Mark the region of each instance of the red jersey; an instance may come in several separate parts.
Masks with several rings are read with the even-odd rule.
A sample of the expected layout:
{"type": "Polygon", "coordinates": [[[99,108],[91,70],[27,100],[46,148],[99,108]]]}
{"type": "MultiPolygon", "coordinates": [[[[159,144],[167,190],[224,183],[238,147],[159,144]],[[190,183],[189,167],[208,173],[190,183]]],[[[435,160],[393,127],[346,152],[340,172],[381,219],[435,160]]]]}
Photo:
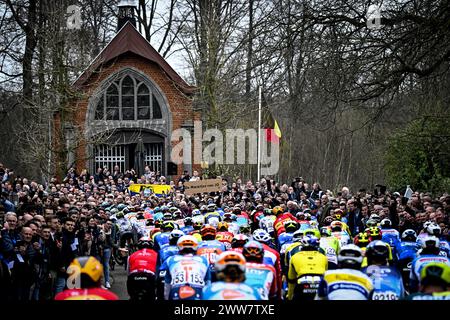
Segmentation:
{"type": "Polygon", "coordinates": [[[271,262],[270,264],[271,266],[272,264],[275,269],[276,273],[276,279],[278,291],[278,296],[281,297],[282,279],[282,272],[280,258],[280,253],[276,250],[265,244],[262,244],[264,249],[264,263],[271,262]]]}
{"type": "Polygon", "coordinates": [[[285,232],[284,223],[287,221],[292,220],[298,222],[297,220],[291,213],[287,212],[278,216],[274,223],[274,228],[276,232],[276,233],[278,237],[281,233],[285,232]]]}
{"type": "Polygon", "coordinates": [[[157,260],[158,256],[157,252],[151,249],[142,249],[132,254],[129,258],[128,264],[129,266],[129,273],[143,272],[144,273],[155,273],[156,271],[157,260]]]}
{"type": "Polygon", "coordinates": [[[105,289],[99,288],[89,288],[85,289],[69,289],[59,293],[55,296],[55,300],[119,300],[119,298],[113,293],[105,289]]]}
{"type": "Polygon", "coordinates": [[[224,243],[227,249],[231,248],[231,243],[234,237],[234,234],[231,232],[226,231],[224,232],[218,232],[216,235],[216,240],[220,241],[220,242],[224,243]]]}
{"type": "Polygon", "coordinates": [[[262,218],[264,215],[263,211],[259,211],[253,214],[255,215],[252,216],[252,220],[254,223],[259,225],[260,216],[262,218]]]}
{"type": "Polygon", "coordinates": [[[247,219],[248,220],[249,220],[249,216],[245,211],[241,211],[241,213],[237,215],[237,218],[242,217],[247,219]]]}

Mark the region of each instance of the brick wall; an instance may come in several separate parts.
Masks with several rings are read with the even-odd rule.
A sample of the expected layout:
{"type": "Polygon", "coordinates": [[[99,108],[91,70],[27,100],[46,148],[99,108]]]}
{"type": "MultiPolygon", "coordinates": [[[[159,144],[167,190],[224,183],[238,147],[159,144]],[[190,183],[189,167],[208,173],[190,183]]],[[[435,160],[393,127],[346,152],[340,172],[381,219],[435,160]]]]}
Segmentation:
{"type": "MultiPolygon", "coordinates": [[[[157,64],[140,57],[131,54],[128,56],[124,55],[109,63],[100,67],[100,69],[94,72],[81,88],[77,88],[76,91],[80,98],[72,102],[74,124],[84,132],[85,128],[86,115],[88,111],[89,100],[99,85],[107,78],[113,74],[125,68],[132,68],[137,70],[144,74],[155,82],[162,91],[168,102],[170,111],[172,118],[172,130],[179,129],[186,120],[198,120],[202,117],[199,112],[193,111],[192,104],[192,98],[180,91],[170,78],[169,79],[157,64]]],[[[83,168],[87,167],[87,163],[85,151],[85,145],[83,142],[81,147],[77,149],[76,154],[77,163],[76,164],[78,173],[83,168]]],[[[182,166],[178,166],[178,175],[182,174],[183,170],[182,166]]],[[[194,165],[193,169],[200,170],[200,165],[194,165]]]]}

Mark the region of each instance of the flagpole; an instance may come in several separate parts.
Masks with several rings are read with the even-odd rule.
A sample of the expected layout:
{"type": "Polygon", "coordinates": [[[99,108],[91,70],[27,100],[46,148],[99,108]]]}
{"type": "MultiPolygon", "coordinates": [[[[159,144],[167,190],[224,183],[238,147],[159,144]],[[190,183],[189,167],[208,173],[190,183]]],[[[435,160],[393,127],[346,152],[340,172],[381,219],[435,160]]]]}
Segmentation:
{"type": "Polygon", "coordinates": [[[261,101],[262,93],[261,84],[259,87],[258,107],[258,146],[257,165],[257,180],[259,183],[260,179],[260,176],[261,172],[260,168],[261,158],[261,101]]]}

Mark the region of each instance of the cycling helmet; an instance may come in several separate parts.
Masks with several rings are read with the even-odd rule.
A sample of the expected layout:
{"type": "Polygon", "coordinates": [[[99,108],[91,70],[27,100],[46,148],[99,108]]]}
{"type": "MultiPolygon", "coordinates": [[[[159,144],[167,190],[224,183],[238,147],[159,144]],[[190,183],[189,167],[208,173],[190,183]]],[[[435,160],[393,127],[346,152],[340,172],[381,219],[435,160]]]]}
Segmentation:
{"type": "Polygon", "coordinates": [[[200,208],[200,210],[203,214],[204,213],[208,212],[208,209],[206,205],[202,205],[200,208]]]}
{"type": "Polygon", "coordinates": [[[383,229],[387,229],[392,227],[392,223],[390,219],[384,218],[386,219],[381,220],[380,227],[383,229]]]}
{"type": "Polygon", "coordinates": [[[165,205],[163,205],[162,207],[161,205],[161,210],[163,213],[168,211],[169,209],[169,207],[165,205]]]}
{"type": "Polygon", "coordinates": [[[200,233],[202,237],[202,239],[208,240],[212,240],[215,239],[216,235],[216,229],[212,226],[208,224],[202,227],[200,233]]]}
{"type": "Polygon", "coordinates": [[[422,285],[426,285],[433,284],[442,285],[442,287],[447,288],[450,284],[450,268],[449,264],[442,262],[430,262],[424,266],[420,273],[421,283],[422,285]]]}
{"type": "Polygon", "coordinates": [[[219,222],[217,228],[218,231],[228,231],[228,227],[229,227],[227,222],[219,222]]]}
{"type": "Polygon", "coordinates": [[[169,212],[173,213],[172,214],[178,210],[179,209],[173,206],[169,208],[169,212]]]}
{"type": "Polygon", "coordinates": [[[268,232],[262,229],[258,229],[253,232],[253,239],[259,242],[266,243],[267,243],[271,241],[271,237],[268,232]]]}
{"type": "Polygon", "coordinates": [[[157,206],[157,207],[154,208],[154,213],[156,213],[161,212],[161,208],[157,206]]]}
{"type": "Polygon", "coordinates": [[[319,239],[321,238],[320,231],[318,229],[312,228],[306,228],[308,229],[304,229],[304,235],[309,235],[317,237],[319,239]]]}
{"type": "Polygon", "coordinates": [[[305,214],[302,212],[300,211],[296,213],[296,218],[299,220],[305,220],[305,214]]]}
{"type": "Polygon", "coordinates": [[[330,226],[331,226],[332,233],[333,232],[341,232],[343,228],[342,222],[338,221],[333,221],[330,226]]]}
{"type": "Polygon", "coordinates": [[[334,220],[334,218],[330,216],[328,216],[324,218],[323,222],[325,226],[330,226],[330,225],[334,220]]]}
{"type": "Polygon", "coordinates": [[[357,246],[353,244],[349,244],[342,247],[338,255],[338,261],[340,265],[341,268],[343,268],[360,269],[363,259],[363,254],[361,249],[357,246]]]}
{"type": "Polygon", "coordinates": [[[251,262],[262,263],[264,255],[264,249],[261,243],[253,240],[248,242],[244,245],[242,253],[245,258],[248,262],[251,262]]]}
{"type": "Polygon", "coordinates": [[[369,243],[365,252],[365,256],[367,257],[369,266],[370,265],[374,263],[372,262],[377,262],[385,264],[388,261],[390,249],[388,244],[380,240],[377,240],[369,243]]]}
{"type": "Polygon", "coordinates": [[[354,239],[354,244],[359,247],[362,248],[366,247],[370,242],[368,234],[364,232],[360,232],[354,239]]]}
{"type": "Polygon", "coordinates": [[[163,223],[163,220],[159,219],[158,218],[155,222],[155,227],[157,228],[161,228],[163,223]]]}
{"type": "Polygon", "coordinates": [[[381,219],[379,215],[375,213],[374,213],[370,215],[369,220],[371,219],[376,221],[378,224],[381,220],[381,219]]]}
{"type": "Polygon", "coordinates": [[[312,217],[310,213],[304,212],[304,220],[309,221],[313,218],[312,217]]]}
{"type": "Polygon", "coordinates": [[[339,209],[335,209],[334,212],[334,218],[340,221],[343,215],[343,211],[339,209]]]}
{"type": "Polygon", "coordinates": [[[258,204],[255,209],[257,212],[263,211],[264,210],[264,206],[262,204],[258,204]]]}
{"type": "Polygon", "coordinates": [[[175,229],[169,235],[169,243],[172,245],[176,245],[178,241],[184,234],[181,230],[175,229]]]}
{"type": "Polygon", "coordinates": [[[226,273],[228,268],[231,267],[237,267],[237,269],[240,273],[245,274],[246,265],[246,261],[244,256],[240,253],[232,251],[223,251],[218,257],[215,263],[215,270],[219,273],[225,272],[226,273]]]}
{"type": "Polygon", "coordinates": [[[319,224],[317,220],[313,220],[309,221],[310,226],[314,228],[318,229],[318,226],[319,224]]]}
{"type": "Polygon", "coordinates": [[[290,220],[287,221],[283,223],[285,224],[283,224],[286,231],[287,232],[291,233],[297,231],[299,227],[299,225],[296,221],[290,220]]]}
{"type": "Polygon", "coordinates": [[[117,206],[117,210],[119,211],[123,211],[126,207],[126,205],[124,204],[120,204],[117,206]]]}
{"type": "Polygon", "coordinates": [[[402,241],[405,241],[416,242],[417,236],[416,232],[412,229],[408,229],[404,231],[401,236],[402,241]]]}
{"type": "Polygon", "coordinates": [[[439,251],[440,245],[440,241],[437,237],[433,236],[426,236],[425,238],[421,240],[421,246],[423,250],[431,250],[435,251],[435,250],[439,251]]]}
{"type": "Polygon", "coordinates": [[[322,227],[321,229],[320,227],[320,232],[321,236],[326,237],[328,237],[332,235],[331,232],[331,230],[327,227],[322,227]]]}
{"type": "Polygon", "coordinates": [[[212,217],[211,217],[207,219],[207,223],[215,227],[216,229],[218,226],[220,221],[218,217],[214,216],[212,217]]]}
{"type": "Polygon", "coordinates": [[[184,218],[184,222],[185,226],[189,226],[192,225],[193,222],[192,217],[187,216],[187,217],[184,218]]]}
{"type": "Polygon", "coordinates": [[[189,235],[185,235],[181,237],[180,237],[177,243],[177,246],[179,250],[180,254],[187,253],[194,253],[196,252],[198,247],[198,243],[197,239],[193,236],[189,235]]]}
{"type": "Polygon", "coordinates": [[[172,217],[175,219],[181,219],[183,216],[182,212],[180,212],[182,211],[178,209],[176,210],[172,213],[172,217]]]}
{"type": "Polygon", "coordinates": [[[438,224],[432,223],[426,228],[428,235],[433,236],[440,237],[441,233],[441,229],[438,224]]]}
{"type": "Polygon", "coordinates": [[[307,235],[305,234],[301,240],[302,249],[317,249],[319,246],[319,239],[313,235],[307,235]]]}
{"type": "Polygon", "coordinates": [[[282,207],[280,206],[275,206],[272,210],[272,212],[276,215],[284,213],[284,211],[282,207]]]}
{"type": "Polygon", "coordinates": [[[199,209],[194,209],[192,212],[192,216],[195,216],[202,215],[202,214],[199,209]]]}
{"type": "Polygon", "coordinates": [[[165,231],[167,231],[171,230],[170,231],[175,229],[175,225],[173,221],[164,221],[162,224],[162,229],[165,231]]]}
{"type": "Polygon", "coordinates": [[[251,226],[247,224],[244,224],[239,227],[239,232],[242,234],[250,234],[251,232],[251,226]]]}
{"type": "Polygon", "coordinates": [[[200,221],[195,221],[193,224],[193,228],[196,230],[200,230],[203,227],[204,223],[200,221]]]}
{"type": "MultiPolygon", "coordinates": [[[[90,256],[82,256],[74,259],[71,263],[67,270],[67,274],[70,276],[75,275],[77,280],[79,279],[81,281],[79,283],[81,288],[99,287],[101,283],[101,279],[103,275],[103,267],[101,263],[94,257],[90,256]]],[[[68,287],[73,284],[69,282],[68,287]]]]}
{"type": "Polygon", "coordinates": [[[153,240],[149,237],[143,236],[145,237],[141,237],[138,242],[137,245],[139,249],[152,249],[154,245],[153,240]]]}
{"type": "Polygon", "coordinates": [[[296,231],[293,234],[292,240],[293,242],[297,242],[301,241],[302,237],[303,239],[304,234],[303,230],[300,229],[296,231]]]}
{"type": "Polygon", "coordinates": [[[371,227],[376,227],[378,224],[376,220],[371,219],[367,220],[366,225],[365,223],[366,227],[370,228],[371,227]]]}
{"type": "Polygon", "coordinates": [[[240,205],[236,205],[234,206],[232,211],[236,213],[236,214],[240,214],[241,213],[241,209],[240,205]]]}
{"type": "Polygon", "coordinates": [[[232,220],[232,214],[229,212],[225,212],[223,216],[223,220],[227,222],[231,222],[232,220]]]}
{"type": "Polygon", "coordinates": [[[210,204],[208,204],[207,209],[208,212],[214,212],[217,208],[216,204],[212,203],[210,204]]]}
{"type": "Polygon", "coordinates": [[[429,225],[433,223],[432,221],[426,221],[423,225],[423,229],[426,230],[427,229],[429,225]]]}
{"type": "Polygon", "coordinates": [[[269,216],[267,215],[272,215],[273,213],[271,209],[267,208],[265,208],[263,212],[265,214],[263,215],[269,216]]]}
{"type": "Polygon", "coordinates": [[[244,246],[249,240],[249,238],[244,234],[238,234],[234,236],[231,243],[232,248],[240,248],[244,246]]]}

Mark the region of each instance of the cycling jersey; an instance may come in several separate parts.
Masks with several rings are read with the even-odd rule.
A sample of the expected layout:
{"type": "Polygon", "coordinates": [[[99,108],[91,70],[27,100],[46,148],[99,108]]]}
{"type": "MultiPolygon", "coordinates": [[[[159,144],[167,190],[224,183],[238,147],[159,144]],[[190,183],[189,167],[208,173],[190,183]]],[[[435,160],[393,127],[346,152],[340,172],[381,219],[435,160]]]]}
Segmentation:
{"type": "Polygon", "coordinates": [[[162,265],[170,256],[177,255],[179,252],[179,250],[177,246],[175,245],[171,245],[167,244],[163,246],[159,252],[159,264],[162,265]]]}
{"type": "Polygon", "coordinates": [[[259,221],[263,218],[265,217],[263,211],[259,211],[255,213],[254,214],[252,218],[254,224],[259,225],[259,221]]]}
{"type": "Polygon", "coordinates": [[[351,239],[348,233],[344,231],[332,232],[332,236],[338,239],[341,247],[347,245],[347,244],[351,244],[351,239]]]}
{"type": "Polygon", "coordinates": [[[226,249],[232,248],[231,247],[231,243],[233,239],[234,236],[233,233],[226,231],[224,232],[218,232],[216,235],[216,240],[219,241],[225,245],[226,249]]]}
{"type": "Polygon", "coordinates": [[[271,266],[266,264],[260,263],[250,263],[246,262],[246,270],[245,274],[246,278],[244,283],[257,290],[261,296],[262,300],[267,300],[276,298],[281,296],[281,288],[277,289],[276,274],[275,269],[271,266]]]}
{"type": "Polygon", "coordinates": [[[128,274],[135,273],[155,273],[156,269],[158,254],[157,252],[151,249],[143,249],[134,253],[129,257],[128,264],[128,274]]]}
{"type": "Polygon", "coordinates": [[[201,242],[200,241],[197,251],[197,255],[205,257],[209,264],[209,267],[210,271],[214,273],[215,269],[214,265],[218,256],[222,253],[222,252],[227,250],[225,244],[219,241],[215,240],[205,240],[201,242]]]}
{"type": "Polygon", "coordinates": [[[396,268],[389,266],[380,266],[372,265],[363,269],[363,272],[369,276],[372,280],[373,285],[374,289],[372,300],[399,300],[403,298],[405,293],[404,288],[402,276],[400,272],[396,268]]]}
{"type": "Polygon", "coordinates": [[[397,245],[396,251],[397,253],[398,260],[399,262],[405,260],[412,260],[417,257],[417,252],[419,248],[417,243],[415,242],[408,242],[404,241],[397,245]]]}
{"type": "Polygon", "coordinates": [[[196,256],[189,254],[191,255],[177,255],[169,257],[164,263],[160,270],[161,271],[166,271],[165,276],[165,296],[166,300],[202,300],[202,288],[210,282],[209,264],[205,257],[200,256],[196,256]]]}
{"type": "Polygon", "coordinates": [[[228,283],[220,281],[221,282],[215,282],[210,285],[206,286],[203,291],[203,296],[204,300],[260,300],[262,299],[260,295],[257,290],[244,283],[228,283]]]}
{"type": "Polygon", "coordinates": [[[330,270],[326,271],[319,286],[317,297],[318,299],[335,300],[369,300],[373,292],[373,285],[370,278],[359,270],[348,269],[344,269],[330,270]]]}
{"type": "Polygon", "coordinates": [[[432,262],[440,262],[450,264],[450,258],[438,255],[437,255],[423,254],[425,255],[420,255],[413,260],[412,262],[410,274],[410,288],[412,293],[417,291],[420,279],[420,274],[423,267],[432,262]]]}
{"type": "Polygon", "coordinates": [[[381,240],[389,244],[391,247],[393,251],[393,257],[396,258],[397,256],[397,249],[399,245],[401,242],[398,231],[394,229],[383,229],[381,230],[382,234],[382,238],[381,240]]]}
{"type": "Polygon", "coordinates": [[[440,251],[439,255],[445,256],[450,258],[450,246],[448,242],[446,240],[442,239],[440,241],[440,251]]]}
{"type": "Polygon", "coordinates": [[[193,226],[183,226],[185,227],[181,227],[180,229],[185,235],[189,235],[191,231],[192,232],[194,230],[193,226]]]}
{"type": "Polygon", "coordinates": [[[269,234],[273,234],[274,230],[274,223],[276,219],[276,217],[272,215],[268,216],[264,216],[259,222],[259,227],[262,229],[266,230],[269,234]]]}
{"type": "Polygon", "coordinates": [[[274,224],[274,228],[277,235],[278,236],[282,233],[286,231],[284,227],[284,223],[290,220],[298,222],[297,221],[297,219],[290,213],[284,213],[276,217],[274,224]]]}
{"type": "Polygon", "coordinates": [[[221,216],[218,212],[214,211],[215,212],[209,212],[204,215],[204,218],[205,224],[210,224],[216,227],[217,227],[218,222],[222,221],[221,220],[221,216]]]}
{"type": "Polygon", "coordinates": [[[55,296],[55,300],[119,300],[119,298],[113,293],[105,289],[99,288],[90,288],[86,289],[69,289],[59,293],[55,296]]]}
{"type": "Polygon", "coordinates": [[[158,251],[165,245],[169,243],[170,232],[163,232],[158,234],[154,237],[155,249],[157,251],[158,251]]]}
{"type": "Polygon", "coordinates": [[[277,239],[279,248],[282,248],[284,245],[292,242],[293,234],[293,233],[284,232],[280,234],[277,239]]]}
{"type": "Polygon", "coordinates": [[[300,251],[293,255],[290,260],[288,272],[288,299],[292,300],[294,293],[295,288],[298,282],[302,276],[307,275],[323,275],[328,268],[328,264],[327,257],[323,254],[319,252],[314,250],[315,251],[300,251]]]}
{"type": "Polygon", "coordinates": [[[329,265],[329,269],[337,267],[338,259],[337,261],[337,256],[340,250],[340,244],[339,240],[334,237],[322,237],[320,240],[320,247],[324,250],[328,260],[329,265]]]}

